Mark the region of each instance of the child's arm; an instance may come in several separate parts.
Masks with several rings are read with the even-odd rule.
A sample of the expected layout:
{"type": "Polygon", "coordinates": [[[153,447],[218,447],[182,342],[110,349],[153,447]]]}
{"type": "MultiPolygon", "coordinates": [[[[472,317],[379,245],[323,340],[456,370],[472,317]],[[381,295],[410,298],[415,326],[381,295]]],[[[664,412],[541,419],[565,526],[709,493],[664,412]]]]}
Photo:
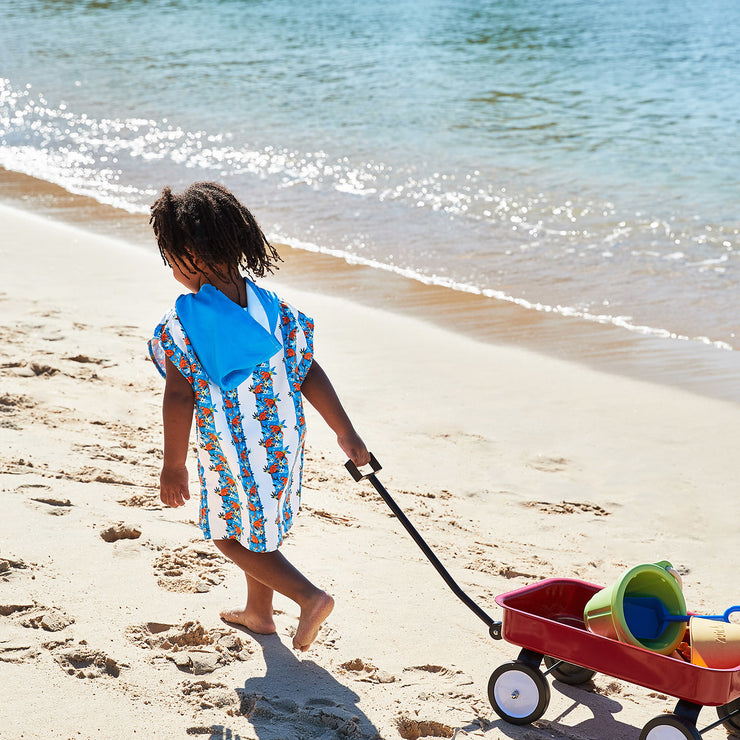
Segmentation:
{"type": "Polygon", "coordinates": [[[314,360],[301,386],[302,392],[305,397],[318,412],[337,436],[337,442],[346,455],[358,466],[366,465],[370,459],[370,455],[364,443],[355,430],[338,397],[328,377],[318,363],[314,360]]]}
{"type": "Polygon", "coordinates": [[[186,462],[194,405],[194,393],[188,381],[167,358],[166,365],[166,378],[163,402],[164,450],[164,458],[160,478],[160,498],[167,506],[178,507],[190,498],[188,488],[188,474],[186,462]]]}

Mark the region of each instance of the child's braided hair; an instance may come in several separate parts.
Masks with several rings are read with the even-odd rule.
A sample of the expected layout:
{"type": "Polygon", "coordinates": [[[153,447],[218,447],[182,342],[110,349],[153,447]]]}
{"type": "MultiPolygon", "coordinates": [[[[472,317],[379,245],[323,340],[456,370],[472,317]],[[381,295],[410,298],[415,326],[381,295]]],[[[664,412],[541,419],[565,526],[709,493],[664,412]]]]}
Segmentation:
{"type": "Polygon", "coordinates": [[[280,258],[273,246],[267,240],[250,211],[224,186],[211,182],[196,182],[180,193],[174,193],[166,186],[160,196],[152,205],[150,221],[156,237],[160,253],[167,265],[172,259],[195,272],[194,257],[224,278],[232,267],[241,267],[255,277],[263,277],[266,272],[272,272],[280,258]]]}

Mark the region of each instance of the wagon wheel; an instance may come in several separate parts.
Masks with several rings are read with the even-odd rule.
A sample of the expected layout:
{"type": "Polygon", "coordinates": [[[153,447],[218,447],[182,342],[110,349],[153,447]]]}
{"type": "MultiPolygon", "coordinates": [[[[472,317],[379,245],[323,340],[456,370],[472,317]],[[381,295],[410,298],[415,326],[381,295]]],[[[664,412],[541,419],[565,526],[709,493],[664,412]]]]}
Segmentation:
{"type": "Polygon", "coordinates": [[[540,718],[547,708],[550,698],[550,686],[542,672],[523,663],[509,662],[498,667],[491,675],[488,685],[488,696],[493,709],[500,717],[511,724],[520,725],[528,724],[540,718]]]}
{"type": "Polygon", "coordinates": [[[544,656],[544,660],[545,666],[549,669],[548,673],[560,682],[571,685],[580,685],[590,680],[595,675],[595,671],[573,664],[558,660],[549,656],[544,656]]]}
{"type": "Polygon", "coordinates": [[[740,698],[722,706],[717,707],[717,713],[725,728],[729,734],[736,737],[740,737],[740,698]],[[737,714],[732,713],[737,712],[737,714]]]}
{"type": "Polygon", "coordinates": [[[644,727],[639,737],[639,740],[701,740],[701,736],[695,725],[691,724],[674,714],[667,714],[655,718],[649,721],[644,727]]]}

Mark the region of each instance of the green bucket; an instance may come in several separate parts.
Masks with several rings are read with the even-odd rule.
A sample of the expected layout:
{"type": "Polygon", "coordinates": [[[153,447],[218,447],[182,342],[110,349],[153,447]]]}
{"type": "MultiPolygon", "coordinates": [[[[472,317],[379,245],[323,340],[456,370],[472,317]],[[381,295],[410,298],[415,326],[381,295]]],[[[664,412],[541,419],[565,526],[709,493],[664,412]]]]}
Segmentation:
{"type": "Polygon", "coordinates": [[[623,605],[624,597],[658,597],[670,614],[681,615],[686,613],[686,606],[678,575],[667,560],[652,564],[643,564],[633,567],[611,586],[598,591],[587,603],[584,610],[584,621],[588,629],[597,634],[651,650],[666,655],[672,653],[683,639],[686,628],[686,622],[666,622],[664,630],[654,639],[639,639],[631,633],[625,617],[623,605]]]}

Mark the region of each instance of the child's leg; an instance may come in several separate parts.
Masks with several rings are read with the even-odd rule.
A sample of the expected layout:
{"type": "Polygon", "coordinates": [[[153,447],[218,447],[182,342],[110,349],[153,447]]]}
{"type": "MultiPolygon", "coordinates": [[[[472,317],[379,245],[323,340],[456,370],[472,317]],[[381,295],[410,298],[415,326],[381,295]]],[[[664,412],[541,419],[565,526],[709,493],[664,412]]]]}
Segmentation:
{"type": "Polygon", "coordinates": [[[247,576],[295,601],[300,607],[301,612],[298,627],[293,640],[294,648],[306,651],[317,636],[320,626],[332,611],[334,604],[332,597],[311,583],[279,552],[257,553],[249,550],[235,540],[213,540],[216,547],[243,570],[247,576]]]}
{"type": "Polygon", "coordinates": [[[245,572],[247,593],[246,606],[240,609],[231,609],[222,611],[220,615],[225,621],[241,624],[257,634],[273,634],[277,631],[273,618],[273,589],[268,587],[245,572]]]}

